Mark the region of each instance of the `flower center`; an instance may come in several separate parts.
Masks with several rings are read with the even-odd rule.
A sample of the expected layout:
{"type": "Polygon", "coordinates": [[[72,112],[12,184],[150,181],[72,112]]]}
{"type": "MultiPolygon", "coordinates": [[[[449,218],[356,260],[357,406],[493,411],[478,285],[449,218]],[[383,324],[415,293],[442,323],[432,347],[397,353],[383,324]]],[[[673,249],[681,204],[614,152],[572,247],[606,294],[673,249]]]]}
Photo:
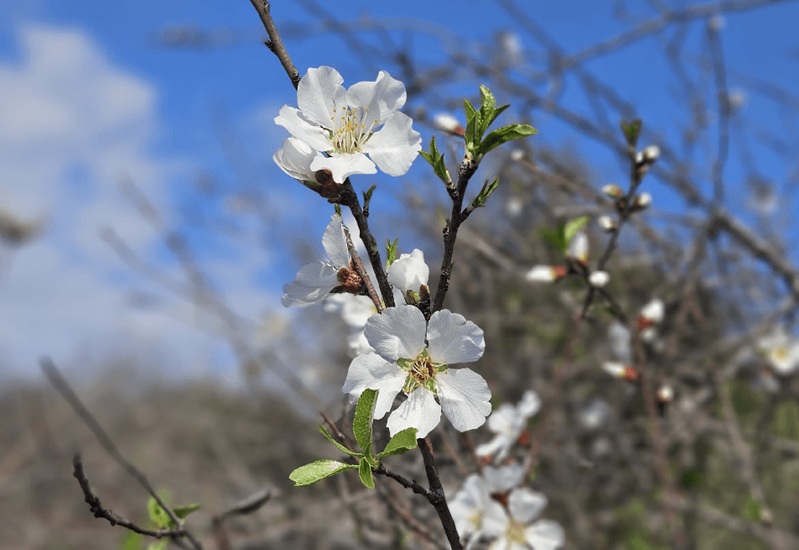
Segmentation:
{"type": "Polygon", "coordinates": [[[368,120],[368,108],[361,109],[347,106],[333,108],[333,112],[331,117],[332,127],[329,131],[329,139],[334,153],[355,153],[360,152],[362,147],[372,135],[372,131],[378,123],[378,119],[368,120]]]}
{"type": "Polygon", "coordinates": [[[524,547],[528,546],[525,537],[525,526],[514,519],[511,519],[508,526],[505,534],[508,541],[520,546],[524,547]]]}
{"type": "Polygon", "coordinates": [[[436,363],[432,361],[426,348],[414,359],[399,359],[398,364],[403,370],[407,371],[407,376],[403,388],[404,393],[409,394],[418,388],[424,387],[435,394],[435,378],[437,374],[447,369],[447,365],[442,363],[436,363]]]}

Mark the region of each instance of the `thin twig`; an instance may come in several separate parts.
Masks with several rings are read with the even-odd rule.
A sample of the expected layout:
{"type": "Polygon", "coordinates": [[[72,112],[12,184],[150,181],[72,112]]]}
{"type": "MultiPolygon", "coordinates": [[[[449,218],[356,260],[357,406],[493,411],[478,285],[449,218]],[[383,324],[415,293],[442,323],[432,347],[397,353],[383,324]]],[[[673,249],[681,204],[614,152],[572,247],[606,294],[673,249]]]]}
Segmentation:
{"type": "MultiPolygon", "coordinates": [[[[94,416],[82,402],[50,358],[43,358],[40,362],[40,366],[43,372],[53,386],[72,407],[76,413],[92,432],[101,445],[111,457],[115,461],[132,477],[138,482],[166,513],[170,519],[176,525],[182,525],[182,521],[176,516],[174,512],[160,497],[144,474],[125,458],[105,431],[99,424],[94,416]]],[[[191,544],[194,549],[201,550],[202,546],[199,542],[190,532],[186,531],[184,536],[191,544]]]]}

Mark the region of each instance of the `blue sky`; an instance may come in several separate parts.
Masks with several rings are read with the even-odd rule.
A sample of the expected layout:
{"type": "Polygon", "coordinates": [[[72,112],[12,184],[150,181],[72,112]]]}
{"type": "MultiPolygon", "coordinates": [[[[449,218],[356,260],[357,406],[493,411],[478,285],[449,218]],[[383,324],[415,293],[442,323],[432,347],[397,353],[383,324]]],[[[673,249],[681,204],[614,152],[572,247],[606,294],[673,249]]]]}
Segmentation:
{"type": "MultiPolygon", "coordinates": [[[[136,3],[34,0],[0,5],[0,205],[22,218],[46,222],[40,240],[20,250],[0,247],[0,369],[17,374],[35,372],[36,359],[44,353],[72,365],[96,363],[120,353],[148,361],[168,361],[177,371],[198,374],[227,372],[231,358],[216,334],[216,325],[193,306],[168,294],[157,284],[133,272],[99,235],[108,227],[145,258],[173,277],[180,272],[150,225],[134,210],[119,183],[132,180],[160,210],[167,224],[181,229],[217,289],[240,313],[253,321],[253,339],[259,336],[258,322],[280,312],[279,290],[297,268],[297,260],[286,257],[288,236],[294,231],[316,242],[326,224],[329,208],[272,166],[271,156],[286,134],[271,122],[282,103],[295,104],[294,93],[279,65],[261,43],[263,30],[249,1],[144,1],[136,3]],[[181,26],[217,32],[222,45],[209,49],[167,48],[156,41],[160,31],[181,26]],[[268,207],[248,201],[248,193],[266,190],[268,207]],[[198,181],[208,182],[208,188],[198,193],[198,181]],[[235,238],[222,238],[211,227],[235,238]]],[[[799,4],[786,4],[728,17],[723,33],[725,52],[741,71],[774,81],[790,90],[799,90],[799,40],[795,32],[799,4]]],[[[376,18],[399,18],[407,28],[445,29],[462,37],[464,49],[515,23],[509,15],[485,2],[351,2],[336,2],[336,15],[354,22],[366,9],[376,18]]],[[[649,125],[667,134],[677,131],[671,98],[678,92],[665,86],[656,51],[662,44],[649,38],[633,50],[592,60],[590,70],[620,87],[649,125]]],[[[607,2],[529,2],[529,14],[571,53],[617,33],[624,27],[614,20],[607,2]]],[[[299,68],[328,64],[339,68],[348,83],[374,78],[376,67],[367,66],[329,32],[301,40],[288,31],[285,38],[299,68]]],[[[540,117],[538,139],[553,147],[568,144],[597,166],[598,178],[619,178],[616,158],[550,118],[540,117]]],[[[746,104],[750,117],[767,128],[785,125],[784,136],[796,146],[796,128],[768,103],[753,99],[746,104]]],[[[311,19],[296,2],[271,2],[277,24],[308,25],[311,19]]],[[[789,167],[771,161],[767,151],[757,151],[760,171],[777,182],[786,180],[789,167]]],[[[438,41],[418,37],[414,47],[423,58],[436,59],[438,41]]],[[[727,173],[730,182],[739,181],[744,176],[733,161],[727,173]]],[[[745,199],[731,197],[729,207],[743,211],[745,199]]],[[[666,190],[652,189],[665,203],[672,199],[666,190]]],[[[575,108],[580,109],[586,98],[574,95],[575,108]]],[[[387,196],[375,205],[389,205],[387,196]]]]}

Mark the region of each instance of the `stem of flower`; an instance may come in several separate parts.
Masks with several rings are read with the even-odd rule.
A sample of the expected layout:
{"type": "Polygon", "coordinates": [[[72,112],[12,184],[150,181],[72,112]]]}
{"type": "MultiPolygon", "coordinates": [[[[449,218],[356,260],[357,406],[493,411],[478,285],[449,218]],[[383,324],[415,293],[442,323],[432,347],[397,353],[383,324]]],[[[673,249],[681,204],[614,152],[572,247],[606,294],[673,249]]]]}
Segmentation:
{"type": "Polygon", "coordinates": [[[428,500],[435,509],[439,517],[452,550],[462,550],[462,547],[455,523],[447,503],[445,495],[435,463],[432,447],[428,438],[417,440],[420,451],[422,455],[429,484],[429,493],[426,495],[428,500]]]}
{"type": "Polygon", "coordinates": [[[444,299],[448,290],[453,265],[452,260],[459,227],[465,218],[462,212],[465,192],[470,179],[478,168],[465,160],[460,166],[456,193],[451,193],[452,205],[451,215],[443,229],[444,251],[438,284],[433,305],[432,312],[436,312],[443,308],[444,299]]]}
{"type": "Polygon", "coordinates": [[[383,266],[379,250],[375,239],[371,233],[369,228],[368,221],[361,207],[359,200],[348,177],[341,186],[341,192],[340,197],[341,203],[349,208],[358,226],[361,239],[367,251],[368,256],[373,269],[382,295],[383,301],[386,307],[394,307],[394,302],[392,288],[388,281],[386,272],[383,266]]]}

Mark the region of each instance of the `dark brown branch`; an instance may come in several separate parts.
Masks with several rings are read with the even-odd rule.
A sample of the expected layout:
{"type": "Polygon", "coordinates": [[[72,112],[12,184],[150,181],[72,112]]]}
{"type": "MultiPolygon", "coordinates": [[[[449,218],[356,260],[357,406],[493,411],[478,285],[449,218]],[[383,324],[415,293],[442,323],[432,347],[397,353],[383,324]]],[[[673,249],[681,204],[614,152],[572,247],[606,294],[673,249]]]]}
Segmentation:
{"type": "MultiPolygon", "coordinates": [[[[182,525],[182,522],[160,497],[144,474],[125,458],[105,431],[99,424],[94,416],[86,407],[58,370],[51,358],[43,358],[40,362],[40,366],[43,372],[53,386],[71,406],[76,413],[91,431],[101,445],[111,457],[118,464],[145,489],[150,496],[154,498],[175,525],[182,525]]],[[[197,539],[189,532],[185,531],[184,537],[189,541],[193,548],[199,550],[203,548],[197,539]]]]}
{"type": "Polygon", "coordinates": [[[187,537],[189,534],[184,528],[172,529],[162,529],[154,530],[141,527],[117,514],[108,508],[104,507],[99,497],[94,494],[86,477],[80,455],[76,454],[73,458],[73,475],[77,480],[91,511],[95,518],[100,518],[105,519],[113,526],[120,526],[136,533],[160,539],[164,537],[168,537],[174,540],[187,537]]]}
{"type": "Polygon", "coordinates": [[[280,62],[290,79],[296,90],[301,78],[286,49],[271,16],[271,9],[269,0],[250,0],[252,5],[256,10],[269,37],[269,41],[265,43],[269,49],[273,52],[280,62]]]}

